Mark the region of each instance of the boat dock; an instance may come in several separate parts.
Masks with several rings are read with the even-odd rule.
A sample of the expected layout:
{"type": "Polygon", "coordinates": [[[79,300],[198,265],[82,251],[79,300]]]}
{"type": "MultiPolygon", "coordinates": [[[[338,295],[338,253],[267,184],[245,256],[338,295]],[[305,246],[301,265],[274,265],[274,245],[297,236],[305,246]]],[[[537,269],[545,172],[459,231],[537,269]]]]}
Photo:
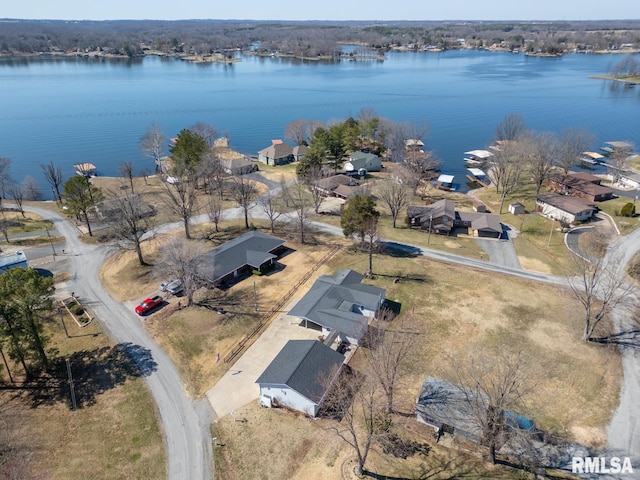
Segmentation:
{"type": "Polygon", "coordinates": [[[490,181],[484,171],[477,168],[471,168],[467,169],[469,173],[466,177],[472,182],[474,182],[485,187],[489,186],[490,181]]]}
{"type": "Polygon", "coordinates": [[[455,191],[455,186],[454,188],[453,182],[455,177],[452,175],[441,174],[436,181],[437,188],[447,191],[455,191]]]}
{"type": "Polygon", "coordinates": [[[467,156],[464,159],[465,164],[472,165],[481,165],[487,162],[494,154],[487,150],[472,150],[463,153],[467,156]]]}

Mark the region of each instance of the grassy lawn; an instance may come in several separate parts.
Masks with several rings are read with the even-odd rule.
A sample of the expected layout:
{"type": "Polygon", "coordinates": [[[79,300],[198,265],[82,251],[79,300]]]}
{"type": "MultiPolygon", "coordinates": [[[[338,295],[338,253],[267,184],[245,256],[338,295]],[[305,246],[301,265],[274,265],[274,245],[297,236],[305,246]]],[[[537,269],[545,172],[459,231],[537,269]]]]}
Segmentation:
{"type": "MultiPolygon", "coordinates": [[[[155,406],[143,379],[115,361],[113,345],[95,322],[84,328],[78,327],[70,317],[64,319],[71,339],[65,336],[59,317],[55,315],[46,326],[47,333],[52,336],[58,359],[70,358],[79,409],[73,411],[70,407],[69,394],[63,360],[54,363],[62,367],[59,390],[0,390],[4,419],[11,418],[3,426],[7,435],[15,435],[13,445],[22,459],[17,461],[24,469],[20,478],[41,478],[65,480],[72,478],[120,479],[125,478],[163,478],[167,475],[163,440],[155,412],[155,406]]],[[[11,369],[15,377],[20,375],[19,367],[11,369]]],[[[8,382],[6,371],[2,371],[3,382],[8,382]]]]}
{"type": "MultiPolygon", "coordinates": [[[[309,235],[309,243],[302,245],[297,241],[295,232],[278,230],[274,234],[286,239],[291,250],[279,260],[280,267],[270,274],[245,278],[227,289],[201,289],[196,296],[197,305],[177,310],[178,297],[169,299],[171,304],[145,319],[145,325],[156,341],[165,348],[178,368],[191,394],[197,396],[204,394],[231,365],[215,359],[219,352],[221,359],[249,332],[255,327],[274,303],[285,295],[333,246],[341,242],[340,238],[309,235]],[[215,309],[221,306],[227,313],[219,315],[215,309]]],[[[154,292],[163,280],[154,273],[152,265],[158,260],[157,253],[158,246],[172,237],[164,236],[145,246],[150,266],[141,267],[131,252],[126,252],[115,255],[106,262],[101,271],[101,279],[111,295],[122,301],[129,300],[154,292]]],[[[246,232],[241,221],[228,221],[221,225],[221,231],[216,233],[211,225],[205,224],[193,228],[194,237],[206,239],[207,244],[212,248],[246,232]]],[[[265,222],[255,221],[255,226],[259,228],[266,227],[265,222]]],[[[182,231],[175,234],[181,237],[182,231]]]]}
{"type": "MultiPolygon", "coordinates": [[[[249,478],[305,480],[311,478],[340,479],[343,465],[352,455],[352,450],[329,429],[330,420],[311,420],[286,410],[264,409],[253,402],[237,412],[237,418],[246,419],[246,422],[235,422],[229,415],[212,426],[212,436],[217,437],[222,445],[214,447],[214,458],[216,475],[229,480],[240,480],[249,478]]],[[[370,454],[366,466],[368,471],[377,474],[377,478],[417,478],[421,471],[428,479],[477,478],[508,479],[521,478],[517,472],[484,464],[476,457],[442,447],[426,437],[429,432],[411,418],[399,419],[398,430],[404,438],[428,445],[428,454],[416,454],[405,459],[383,454],[377,446],[370,454]],[[404,422],[411,426],[406,428],[404,422]]]]}
{"type": "MultiPolygon", "coordinates": [[[[412,259],[376,256],[374,260],[375,284],[386,289],[387,298],[401,302],[405,327],[424,332],[420,363],[404,377],[398,408],[411,413],[420,386],[426,376],[443,376],[447,369],[447,356],[464,356],[464,352],[479,348],[497,352],[505,348],[514,348],[532,360],[532,367],[548,374],[539,379],[537,394],[530,402],[530,411],[522,413],[531,415],[541,428],[557,433],[571,432],[577,440],[596,445],[604,439],[605,428],[614,409],[617,405],[620,373],[620,360],[616,351],[581,342],[581,309],[566,291],[555,287],[432,261],[422,257],[412,259]],[[392,281],[398,273],[402,276],[399,284],[392,281]]],[[[329,262],[330,267],[365,271],[368,259],[366,254],[352,254],[329,262]]]]}

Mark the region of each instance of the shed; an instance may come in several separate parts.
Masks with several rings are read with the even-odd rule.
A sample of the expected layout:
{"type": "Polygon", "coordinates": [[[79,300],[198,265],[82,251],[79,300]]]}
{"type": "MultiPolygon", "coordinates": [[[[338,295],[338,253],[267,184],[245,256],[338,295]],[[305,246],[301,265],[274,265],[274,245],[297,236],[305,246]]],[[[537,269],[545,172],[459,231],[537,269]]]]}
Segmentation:
{"type": "Polygon", "coordinates": [[[277,405],[285,406],[315,418],[328,391],[340,372],[344,361],[344,356],[320,342],[315,340],[289,340],[256,381],[260,390],[260,404],[269,407],[277,405]]]}
{"type": "Polygon", "coordinates": [[[521,215],[526,213],[526,209],[524,205],[519,202],[515,202],[510,204],[508,209],[511,214],[516,215],[521,215]]]}

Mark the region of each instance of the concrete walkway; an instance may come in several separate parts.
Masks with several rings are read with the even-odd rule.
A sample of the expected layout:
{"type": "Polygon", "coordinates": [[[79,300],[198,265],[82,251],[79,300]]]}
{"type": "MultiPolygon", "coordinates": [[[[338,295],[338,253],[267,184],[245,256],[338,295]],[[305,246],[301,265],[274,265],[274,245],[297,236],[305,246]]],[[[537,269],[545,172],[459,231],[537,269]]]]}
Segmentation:
{"type": "Polygon", "coordinates": [[[302,294],[293,299],[271,324],[235,363],[231,369],[206,393],[218,419],[223,417],[257,399],[259,395],[259,389],[256,380],[280,351],[289,339],[316,339],[321,335],[320,331],[299,326],[299,321],[287,315],[288,311],[298,302],[302,294]]]}

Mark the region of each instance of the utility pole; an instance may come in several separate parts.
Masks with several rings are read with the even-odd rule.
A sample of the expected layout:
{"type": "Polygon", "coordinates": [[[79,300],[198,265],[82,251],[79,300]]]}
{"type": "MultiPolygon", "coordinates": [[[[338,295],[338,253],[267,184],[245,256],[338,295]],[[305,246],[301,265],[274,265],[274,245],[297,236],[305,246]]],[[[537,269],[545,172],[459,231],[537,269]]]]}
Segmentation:
{"type": "Polygon", "coordinates": [[[256,288],[256,284],[254,280],[253,284],[254,294],[254,308],[256,312],[258,311],[257,296],[256,288]]]}
{"type": "Polygon", "coordinates": [[[430,237],[431,233],[432,225],[433,216],[431,214],[429,217],[429,222],[428,239],[428,244],[430,244],[430,237]]]}
{"type": "Polygon", "coordinates": [[[70,390],[72,402],[72,410],[74,410],[75,411],[77,407],[74,387],[73,382],[72,374],[70,364],[70,362],[68,358],[65,359],[66,363],[68,376],[68,379],[70,390]]]}
{"type": "Polygon", "coordinates": [[[67,329],[65,322],[64,323],[63,312],[61,306],[57,306],[56,308],[57,312],[59,315],[64,331],[67,338],[70,338],[67,329]]]}
{"type": "Polygon", "coordinates": [[[550,233],[548,241],[548,246],[547,244],[548,248],[550,245],[553,232],[554,228],[555,220],[552,216],[551,220],[552,220],[550,233]]]}
{"type": "Polygon", "coordinates": [[[52,239],[50,233],[48,226],[45,226],[46,232],[52,249],[54,260],[56,256],[56,253],[52,239]]]}

